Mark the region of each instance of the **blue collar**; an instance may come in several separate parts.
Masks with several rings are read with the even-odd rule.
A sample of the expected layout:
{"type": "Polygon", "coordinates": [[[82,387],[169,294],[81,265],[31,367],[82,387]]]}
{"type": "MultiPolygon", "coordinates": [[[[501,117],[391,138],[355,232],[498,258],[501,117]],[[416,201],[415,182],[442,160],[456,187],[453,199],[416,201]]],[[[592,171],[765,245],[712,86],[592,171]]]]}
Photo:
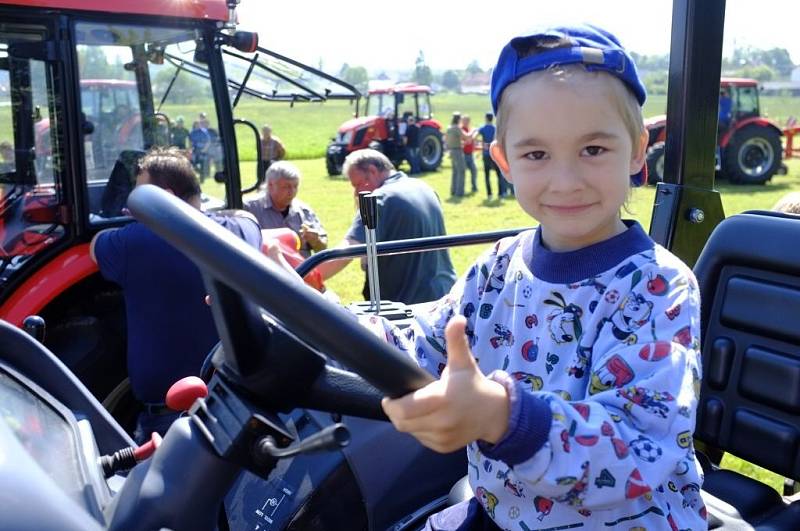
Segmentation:
{"type": "Polygon", "coordinates": [[[655,244],[638,222],[631,220],[622,220],[629,229],[607,240],[574,251],[562,252],[554,252],[548,249],[542,244],[540,230],[536,230],[533,236],[528,236],[524,245],[523,255],[526,263],[531,265],[531,270],[536,278],[553,283],[572,283],[598,275],[612,268],[628,257],[653,248],[655,244]]]}

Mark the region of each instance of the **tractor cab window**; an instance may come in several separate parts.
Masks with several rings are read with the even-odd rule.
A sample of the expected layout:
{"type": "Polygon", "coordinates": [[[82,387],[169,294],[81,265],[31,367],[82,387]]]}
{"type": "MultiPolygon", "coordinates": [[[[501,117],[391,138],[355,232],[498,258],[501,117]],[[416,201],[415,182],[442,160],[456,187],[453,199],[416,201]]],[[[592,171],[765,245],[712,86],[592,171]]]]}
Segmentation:
{"type": "Polygon", "coordinates": [[[431,116],[430,93],[420,93],[418,96],[418,117],[421,119],[429,119],[433,116],[431,116]]]}
{"type": "Polygon", "coordinates": [[[735,119],[740,120],[748,117],[759,116],[759,107],[758,88],[755,86],[748,86],[744,87],[738,87],[737,92],[737,97],[735,113],[735,119]]]}
{"type": "Polygon", "coordinates": [[[12,24],[3,24],[0,28],[0,285],[5,283],[22,264],[65,236],[65,227],[61,221],[62,211],[61,167],[62,107],[53,64],[45,61],[47,30],[31,25],[16,27],[12,24]]]}
{"type": "Polygon", "coordinates": [[[392,94],[379,93],[375,94],[370,94],[367,101],[366,112],[365,110],[366,115],[377,115],[383,117],[388,117],[394,114],[394,98],[392,94]]]}
{"type": "Polygon", "coordinates": [[[204,209],[225,207],[223,140],[219,133],[217,111],[210,80],[183,67],[184,63],[204,60],[206,44],[195,30],[167,27],[93,23],[76,23],[76,32],[81,104],[84,161],[87,179],[86,192],[90,221],[100,223],[126,215],[127,196],[135,185],[138,161],[147,150],[157,146],[178,148],[191,160],[201,183],[204,209]]]}
{"type": "Polygon", "coordinates": [[[399,93],[396,94],[397,102],[397,114],[399,118],[404,118],[408,116],[417,116],[417,95],[413,93],[399,93]]]}

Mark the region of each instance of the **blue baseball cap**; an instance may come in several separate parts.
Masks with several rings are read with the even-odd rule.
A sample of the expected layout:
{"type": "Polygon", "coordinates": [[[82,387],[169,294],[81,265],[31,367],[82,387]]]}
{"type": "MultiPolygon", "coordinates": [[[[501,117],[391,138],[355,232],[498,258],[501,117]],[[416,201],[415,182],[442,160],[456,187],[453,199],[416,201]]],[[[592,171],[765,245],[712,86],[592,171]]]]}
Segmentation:
{"type": "MultiPolygon", "coordinates": [[[[492,74],[490,95],[493,110],[496,115],[502,93],[509,85],[531,72],[544,70],[557,66],[572,64],[582,64],[590,71],[604,71],[620,79],[632,92],[641,106],[646,101],[646,89],[639,76],[633,60],[614,35],[604,30],[591,25],[576,25],[549,28],[529,35],[512,39],[503,49],[492,74]],[[572,46],[556,47],[530,55],[525,55],[534,44],[552,42],[567,40],[572,46]]],[[[631,176],[632,185],[639,186],[647,182],[646,163],[641,173],[631,176]]]]}

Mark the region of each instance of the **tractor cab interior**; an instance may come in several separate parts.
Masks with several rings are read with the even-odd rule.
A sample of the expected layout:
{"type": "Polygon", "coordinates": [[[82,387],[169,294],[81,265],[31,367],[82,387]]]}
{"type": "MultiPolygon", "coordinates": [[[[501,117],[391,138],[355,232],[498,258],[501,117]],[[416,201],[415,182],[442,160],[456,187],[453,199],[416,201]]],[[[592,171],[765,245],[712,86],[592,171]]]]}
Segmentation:
{"type": "MultiPolygon", "coordinates": [[[[129,437],[79,380],[58,358],[17,328],[0,322],[0,458],[0,501],[0,530],[202,529],[260,525],[274,529],[418,529],[427,515],[448,503],[435,495],[455,470],[464,471],[463,454],[446,463],[425,456],[425,473],[416,476],[403,469],[405,447],[371,429],[353,430],[352,452],[345,455],[340,420],[359,427],[368,419],[382,419],[381,396],[399,396],[428,383],[430,376],[407,358],[358,326],[349,314],[290,282],[265,258],[165,191],[148,186],[123,195],[134,216],[189,255],[204,272],[221,341],[206,399],[194,401],[153,453],[138,457],[129,437]],[[302,454],[320,448],[333,451],[310,457],[302,454]]],[[[649,235],[695,268],[702,296],[703,375],[695,436],[704,446],[705,486],[696,495],[706,503],[710,529],[800,529],[800,501],[741,474],[718,468],[720,452],[728,452],[793,480],[800,480],[800,338],[795,321],[800,312],[800,246],[800,218],[759,212],[726,217],[713,181],[725,0],[674,0],[664,180],[656,189],[649,235]]],[[[275,74],[277,69],[244,62],[234,83],[213,80],[214,65],[197,46],[197,32],[184,29],[92,22],[76,22],[81,105],[85,120],[81,151],[88,178],[87,216],[93,224],[107,223],[121,205],[112,185],[124,188],[135,157],[149,146],[181,142],[174,133],[184,121],[184,146],[210,173],[235,158],[235,146],[218,139],[223,154],[218,162],[210,153],[211,139],[190,139],[194,120],[200,129],[221,128],[214,96],[232,89],[234,106],[241,95],[277,97],[248,84],[254,70],[275,74]]],[[[17,78],[23,89],[10,95],[10,105],[0,105],[0,135],[5,134],[3,120],[13,124],[11,150],[0,145],[0,206],[23,194],[22,214],[10,217],[51,237],[59,238],[56,201],[35,203],[37,186],[48,185],[48,198],[71,192],[60,184],[59,147],[67,136],[62,120],[58,70],[27,43],[43,41],[46,28],[18,43],[0,31],[0,72],[17,78]]],[[[400,253],[422,246],[404,241],[400,253]]],[[[219,193],[219,201],[230,200],[231,193],[219,193]]],[[[211,46],[211,31],[201,41],[211,46]]]]}

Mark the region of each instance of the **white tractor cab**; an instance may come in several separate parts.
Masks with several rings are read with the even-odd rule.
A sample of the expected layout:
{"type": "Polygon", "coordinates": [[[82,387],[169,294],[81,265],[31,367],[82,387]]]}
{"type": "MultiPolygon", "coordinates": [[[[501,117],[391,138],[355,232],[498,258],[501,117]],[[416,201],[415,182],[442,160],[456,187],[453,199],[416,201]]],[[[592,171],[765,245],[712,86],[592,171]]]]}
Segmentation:
{"type": "MultiPolygon", "coordinates": [[[[418,530],[428,515],[465,495],[462,482],[447,497],[440,484],[466,472],[464,455],[423,455],[408,437],[391,437],[380,408],[381,396],[400,396],[429,382],[431,377],[408,358],[364,330],[346,312],[284,278],[259,252],[228,238],[224,230],[167,193],[150,186],[134,190],[127,204],[135,217],[188,254],[204,272],[221,341],[205,393],[199,386],[181,389],[186,414],[173,424],[164,439],[137,448],[71,369],[41,343],[10,324],[0,323],[0,510],[0,530],[144,530],[159,529],[418,530]]],[[[725,0],[674,0],[665,174],[656,191],[650,235],[694,266],[702,290],[703,378],[695,437],[702,444],[706,477],[702,494],[711,529],[800,530],[800,503],[750,478],[717,468],[721,452],[729,452],[794,480],[800,478],[800,365],[796,317],[800,312],[800,247],[786,244],[800,237],[800,223],[797,218],[755,212],[724,218],[719,194],[714,189],[714,148],[725,0]]],[[[482,237],[468,234],[458,239],[379,243],[377,253],[411,252],[482,237]]],[[[212,79],[222,63],[208,60],[212,79]]],[[[221,79],[216,96],[227,97],[221,79]]]]}

